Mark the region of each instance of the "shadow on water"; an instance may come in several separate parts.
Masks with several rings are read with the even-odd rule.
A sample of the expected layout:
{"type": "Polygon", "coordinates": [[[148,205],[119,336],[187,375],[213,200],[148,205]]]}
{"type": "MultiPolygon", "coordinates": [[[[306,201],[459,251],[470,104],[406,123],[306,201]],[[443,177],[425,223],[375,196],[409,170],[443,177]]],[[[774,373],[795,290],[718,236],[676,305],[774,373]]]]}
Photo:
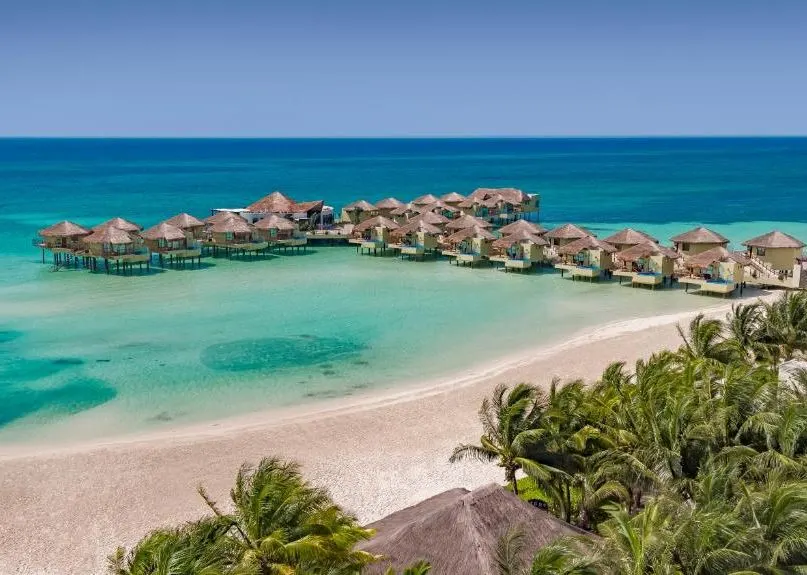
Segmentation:
{"type": "Polygon", "coordinates": [[[11,385],[0,388],[0,428],[22,418],[33,415],[48,417],[55,417],[74,414],[99,406],[111,400],[117,395],[117,391],[100,380],[89,378],[80,378],[72,381],[60,387],[49,389],[42,389],[38,390],[20,386],[11,385]]]}
{"type": "Polygon", "coordinates": [[[317,254],[317,250],[308,248],[309,249],[304,250],[288,249],[287,251],[279,250],[275,250],[271,253],[275,256],[286,257],[299,257],[313,255],[317,254]]]}
{"type": "Polygon", "coordinates": [[[303,336],[245,339],[212,345],[201,351],[201,363],[214,370],[227,371],[270,370],[289,368],[313,366],[351,357],[366,349],[365,345],[352,340],[332,337],[317,337],[307,335],[303,336]]]}
{"type": "Polygon", "coordinates": [[[84,361],[77,358],[34,359],[16,358],[10,358],[0,363],[0,382],[7,384],[30,382],[49,377],[69,368],[82,365],[84,361]]]}
{"type": "Polygon", "coordinates": [[[204,261],[200,263],[185,263],[185,265],[177,264],[172,265],[166,261],[161,266],[158,262],[152,265],[152,269],[170,272],[185,272],[196,271],[215,268],[217,263],[204,261]]]}

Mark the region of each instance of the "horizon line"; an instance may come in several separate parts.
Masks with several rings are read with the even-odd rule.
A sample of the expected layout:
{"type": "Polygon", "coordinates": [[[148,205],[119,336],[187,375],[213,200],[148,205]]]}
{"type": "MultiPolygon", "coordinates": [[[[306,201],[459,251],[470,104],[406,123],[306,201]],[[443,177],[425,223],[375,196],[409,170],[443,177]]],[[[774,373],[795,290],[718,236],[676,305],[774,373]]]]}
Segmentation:
{"type": "Polygon", "coordinates": [[[800,139],[807,138],[807,133],[801,134],[704,134],[604,135],[394,135],[378,136],[360,135],[348,136],[340,135],[306,136],[253,136],[211,135],[197,136],[151,135],[140,136],[130,135],[116,135],[112,136],[102,135],[0,135],[0,140],[200,140],[487,140],[557,140],[652,139],[800,139]]]}

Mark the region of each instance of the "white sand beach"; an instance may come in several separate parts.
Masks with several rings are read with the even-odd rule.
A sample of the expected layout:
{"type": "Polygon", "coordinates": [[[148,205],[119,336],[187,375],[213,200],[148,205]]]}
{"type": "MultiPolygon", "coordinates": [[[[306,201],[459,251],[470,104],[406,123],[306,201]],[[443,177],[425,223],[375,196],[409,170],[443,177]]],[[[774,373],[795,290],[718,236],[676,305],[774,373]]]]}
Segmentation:
{"type": "MultiPolygon", "coordinates": [[[[452,379],[364,397],[355,396],[310,407],[258,414],[170,431],[56,449],[26,446],[0,446],[0,507],[4,511],[0,527],[0,574],[104,574],[106,557],[118,544],[131,545],[150,529],[199,517],[206,511],[194,489],[201,482],[217,500],[224,501],[239,464],[269,455],[280,455],[301,461],[307,478],[329,487],[336,501],[356,513],[362,521],[370,521],[452,487],[473,488],[502,478],[498,467],[469,463],[450,465],[447,459],[456,443],[478,439],[479,427],[476,416],[480,401],[497,383],[526,381],[546,386],[553,378],[594,380],[611,361],[632,362],[662,348],[679,345],[675,324],[688,321],[693,312],[622,321],[586,331],[573,338],[535,351],[528,356],[497,361],[484,369],[452,379]]],[[[723,315],[731,306],[721,302],[705,310],[710,315],[723,315]]]]}

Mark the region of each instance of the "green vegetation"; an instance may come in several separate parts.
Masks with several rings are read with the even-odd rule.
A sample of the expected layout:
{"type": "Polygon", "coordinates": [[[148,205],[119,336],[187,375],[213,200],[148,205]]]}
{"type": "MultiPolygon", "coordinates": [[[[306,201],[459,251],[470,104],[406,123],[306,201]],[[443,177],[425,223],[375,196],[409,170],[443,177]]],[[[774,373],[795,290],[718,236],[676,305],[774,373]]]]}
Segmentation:
{"type": "Polygon", "coordinates": [[[770,304],[736,305],[724,321],[696,317],[686,330],[680,329],[683,342],[678,350],[658,353],[629,370],[621,363],[610,365],[595,384],[553,382],[548,393],[526,384],[497,388],[480,409],[483,434],[478,445],[458,445],[450,460],[471,458],[498,463],[516,493],[544,500],[554,515],[602,536],[563,541],[539,551],[530,567],[508,565],[507,558],[516,556],[507,547],[519,543],[516,535],[501,543],[501,573],[639,575],[683,574],[690,575],[807,573],[807,372],[780,381],[778,365],[807,353],[807,294],[789,292],[770,304]],[[527,476],[515,482],[518,471],[527,476]]]}

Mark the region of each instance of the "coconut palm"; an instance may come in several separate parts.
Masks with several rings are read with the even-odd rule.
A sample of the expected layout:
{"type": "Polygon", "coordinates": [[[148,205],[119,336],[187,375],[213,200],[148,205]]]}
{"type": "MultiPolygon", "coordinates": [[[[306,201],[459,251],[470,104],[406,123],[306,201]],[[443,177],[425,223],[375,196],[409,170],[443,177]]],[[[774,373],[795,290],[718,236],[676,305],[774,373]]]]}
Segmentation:
{"type": "MultiPolygon", "coordinates": [[[[425,561],[421,561],[404,569],[399,575],[427,575],[431,570],[431,565],[425,561]]],[[[385,572],[385,575],[397,575],[397,573],[394,569],[390,568],[385,572]]]]}
{"type": "Polygon", "coordinates": [[[786,292],[783,296],[772,302],[764,304],[764,311],[760,324],[760,332],[758,338],[761,347],[766,350],[773,363],[789,360],[797,355],[807,351],[807,294],[800,292],[796,293],[786,292]]]}
{"type": "Polygon", "coordinates": [[[678,324],[677,329],[683,343],[679,350],[680,355],[688,360],[701,359],[710,359],[727,363],[736,356],[736,351],[726,340],[723,334],[724,327],[721,321],[716,319],[706,319],[703,314],[699,314],[691,320],[687,332],[678,324]]]}
{"type": "Polygon", "coordinates": [[[479,417],[483,430],[479,444],[460,444],[454,450],[449,460],[451,463],[467,459],[474,459],[486,462],[495,462],[504,469],[506,482],[510,483],[515,494],[519,495],[516,477],[517,471],[526,465],[535,468],[535,463],[526,458],[526,448],[541,435],[538,431],[546,404],[545,395],[538,388],[522,383],[510,389],[503,385],[496,386],[490,398],[485,398],[479,411],[479,417]]]}
{"type": "Polygon", "coordinates": [[[741,357],[753,360],[760,351],[758,342],[760,323],[762,316],[760,304],[752,304],[740,304],[732,305],[732,311],[726,316],[725,325],[725,331],[728,337],[728,343],[735,348],[741,357]]]}

